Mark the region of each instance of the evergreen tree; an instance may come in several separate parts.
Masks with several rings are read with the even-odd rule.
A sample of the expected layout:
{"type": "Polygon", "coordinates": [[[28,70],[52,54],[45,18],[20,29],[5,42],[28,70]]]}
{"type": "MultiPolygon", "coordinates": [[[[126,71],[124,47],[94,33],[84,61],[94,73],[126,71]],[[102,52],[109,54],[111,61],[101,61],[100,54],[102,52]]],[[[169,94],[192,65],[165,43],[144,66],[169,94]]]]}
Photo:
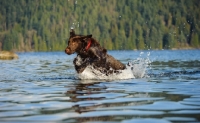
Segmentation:
{"type": "Polygon", "coordinates": [[[108,1],[94,0],[90,1],[86,0],[39,0],[35,1],[29,0],[0,0],[0,49],[3,50],[26,51],[62,51],[66,47],[69,36],[69,31],[71,27],[75,28],[76,33],[85,35],[90,34],[99,41],[102,46],[111,50],[118,49],[160,49],[183,48],[191,47],[198,48],[200,47],[200,15],[199,0],[170,0],[166,1],[154,0],[143,1],[139,0],[125,0],[121,1],[115,0],[108,1]]]}

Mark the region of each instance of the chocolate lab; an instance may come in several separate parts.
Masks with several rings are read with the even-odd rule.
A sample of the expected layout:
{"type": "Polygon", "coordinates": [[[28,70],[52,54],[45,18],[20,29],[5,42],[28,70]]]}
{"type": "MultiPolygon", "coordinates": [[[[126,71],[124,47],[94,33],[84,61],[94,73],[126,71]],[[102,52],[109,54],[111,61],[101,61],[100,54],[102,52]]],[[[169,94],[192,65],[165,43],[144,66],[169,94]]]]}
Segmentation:
{"type": "Polygon", "coordinates": [[[69,55],[70,55],[76,52],[77,53],[77,57],[75,58],[73,62],[75,66],[77,73],[82,73],[87,66],[90,65],[104,73],[110,73],[110,70],[114,70],[114,71],[118,70],[122,70],[125,69],[125,65],[120,62],[113,57],[111,55],[107,54],[107,50],[100,46],[100,45],[93,37],[92,39],[92,35],[85,35],[87,36],[81,35],[76,35],[74,30],[72,28],[70,32],[70,37],[68,41],[68,45],[64,52],[69,55]]]}

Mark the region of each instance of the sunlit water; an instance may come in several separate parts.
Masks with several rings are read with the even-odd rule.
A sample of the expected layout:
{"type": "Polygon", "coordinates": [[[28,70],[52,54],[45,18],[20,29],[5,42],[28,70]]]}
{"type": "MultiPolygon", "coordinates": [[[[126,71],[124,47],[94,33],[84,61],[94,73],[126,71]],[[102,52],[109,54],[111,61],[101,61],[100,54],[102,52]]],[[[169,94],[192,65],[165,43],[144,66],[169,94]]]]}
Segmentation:
{"type": "Polygon", "coordinates": [[[121,74],[116,76],[102,78],[102,76],[94,78],[92,80],[87,77],[79,79],[85,75],[77,75],[72,64],[75,55],[68,56],[62,52],[32,53],[18,53],[20,59],[11,61],[5,60],[0,60],[0,122],[54,122],[64,121],[69,122],[141,122],[165,123],[172,122],[200,122],[200,50],[182,50],[172,51],[164,50],[162,51],[109,51],[109,53],[122,62],[126,64],[130,62],[134,69],[125,71],[121,74]],[[126,77],[131,76],[131,72],[133,77],[126,77]]]}

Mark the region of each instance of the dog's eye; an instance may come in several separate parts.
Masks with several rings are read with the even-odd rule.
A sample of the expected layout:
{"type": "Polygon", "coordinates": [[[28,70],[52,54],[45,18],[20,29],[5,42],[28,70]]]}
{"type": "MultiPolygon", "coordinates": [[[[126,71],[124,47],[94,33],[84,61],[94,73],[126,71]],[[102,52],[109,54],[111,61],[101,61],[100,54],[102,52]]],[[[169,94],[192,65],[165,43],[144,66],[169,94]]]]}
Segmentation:
{"type": "Polygon", "coordinates": [[[71,44],[74,44],[74,41],[71,41],[71,44]]]}

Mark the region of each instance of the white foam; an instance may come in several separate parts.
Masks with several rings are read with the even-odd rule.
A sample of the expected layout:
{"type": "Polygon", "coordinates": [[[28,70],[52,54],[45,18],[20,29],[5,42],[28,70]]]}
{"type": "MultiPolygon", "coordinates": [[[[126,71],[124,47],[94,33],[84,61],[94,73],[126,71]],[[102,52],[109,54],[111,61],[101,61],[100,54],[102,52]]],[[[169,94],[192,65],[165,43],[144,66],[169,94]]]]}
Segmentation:
{"type": "Polygon", "coordinates": [[[131,71],[131,68],[128,68],[124,70],[119,70],[118,73],[114,73],[107,75],[103,73],[98,70],[95,69],[91,66],[87,66],[87,68],[80,74],[78,74],[78,78],[82,79],[86,79],[103,80],[103,79],[108,80],[115,80],[124,79],[128,79],[135,78],[131,71]]]}
{"type": "Polygon", "coordinates": [[[78,78],[83,80],[87,79],[100,80],[119,80],[126,79],[141,78],[145,77],[146,73],[146,69],[148,66],[150,62],[149,59],[138,58],[135,60],[133,60],[127,63],[129,64],[126,65],[126,69],[122,70],[119,70],[118,73],[114,73],[107,75],[103,73],[98,70],[95,69],[91,66],[87,66],[85,70],[80,74],[78,74],[78,78]]]}

